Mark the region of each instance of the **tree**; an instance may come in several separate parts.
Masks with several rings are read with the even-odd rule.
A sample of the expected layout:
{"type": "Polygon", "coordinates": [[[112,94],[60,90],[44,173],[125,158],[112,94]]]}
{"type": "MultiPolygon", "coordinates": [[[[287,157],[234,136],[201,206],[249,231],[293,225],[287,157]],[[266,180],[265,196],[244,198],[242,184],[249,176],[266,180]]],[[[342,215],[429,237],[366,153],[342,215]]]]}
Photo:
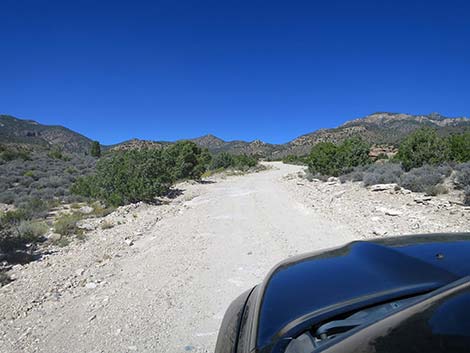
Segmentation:
{"type": "Polygon", "coordinates": [[[339,145],[338,151],[340,159],[342,172],[346,172],[350,169],[357,166],[369,164],[371,160],[369,156],[370,144],[365,141],[359,137],[351,137],[339,145]]]}
{"type": "Polygon", "coordinates": [[[396,158],[401,161],[405,170],[420,167],[426,164],[435,165],[449,160],[449,148],[448,143],[437,135],[436,130],[429,128],[421,128],[408,136],[400,145],[396,158]]]}
{"type": "Polygon", "coordinates": [[[203,150],[192,141],[180,141],[165,149],[164,154],[168,167],[171,171],[172,175],[175,180],[188,179],[200,179],[201,175],[205,172],[211,157],[207,150],[203,150]]]}
{"type": "Polygon", "coordinates": [[[140,201],[153,202],[156,196],[160,196],[166,193],[174,180],[161,150],[132,150],[118,153],[108,158],[103,158],[98,162],[95,175],[79,178],[73,185],[71,189],[73,193],[89,197],[101,199],[112,205],[117,206],[140,201]]]}
{"type": "Polygon", "coordinates": [[[97,141],[93,141],[90,148],[90,155],[97,158],[101,157],[101,152],[100,143],[97,141]]]}
{"type": "Polygon", "coordinates": [[[314,145],[308,158],[307,164],[310,172],[315,174],[318,173],[324,175],[329,175],[338,176],[341,169],[339,157],[338,146],[333,143],[329,142],[321,142],[315,145],[314,145]]]}
{"type": "Polygon", "coordinates": [[[367,164],[371,162],[369,155],[370,145],[359,137],[353,137],[346,140],[342,143],[338,145],[330,142],[320,142],[313,147],[310,154],[307,158],[307,162],[310,172],[324,175],[337,176],[349,172],[354,167],[367,164]]]}
{"type": "Polygon", "coordinates": [[[450,151],[450,159],[457,162],[462,163],[470,161],[470,132],[465,132],[467,133],[452,135],[447,139],[450,151]]]}
{"type": "Polygon", "coordinates": [[[230,154],[226,152],[222,152],[222,153],[217,154],[212,160],[210,168],[214,170],[217,169],[233,167],[235,163],[234,157],[230,154]]]}

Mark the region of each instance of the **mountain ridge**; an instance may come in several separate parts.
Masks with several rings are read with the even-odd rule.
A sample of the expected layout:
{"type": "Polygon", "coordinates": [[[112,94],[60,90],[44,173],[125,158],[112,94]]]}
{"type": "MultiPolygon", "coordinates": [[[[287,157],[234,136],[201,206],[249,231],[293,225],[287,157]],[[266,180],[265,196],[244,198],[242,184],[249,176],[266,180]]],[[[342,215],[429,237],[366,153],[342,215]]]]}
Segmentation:
{"type": "MultiPolygon", "coordinates": [[[[346,121],[338,127],[321,129],[299,136],[284,144],[273,144],[259,140],[247,141],[240,140],[226,141],[212,134],[207,134],[190,140],[214,153],[227,152],[238,154],[244,153],[276,158],[285,156],[289,154],[300,155],[308,153],[313,145],[319,142],[340,142],[347,138],[357,135],[373,144],[396,145],[407,135],[420,127],[427,126],[435,128],[442,136],[457,132],[470,131],[470,119],[465,117],[446,117],[438,113],[433,113],[426,115],[414,115],[401,113],[377,112],[366,116],[346,121]]],[[[0,143],[9,143],[24,144],[46,148],[58,147],[68,152],[88,153],[92,140],[85,136],[65,127],[58,125],[44,125],[32,120],[25,120],[7,115],[0,115],[0,143]]],[[[102,146],[106,150],[120,150],[150,148],[162,148],[174,142],[165,141],[142,140],[134,138],[114,145],[102,146]]]]}

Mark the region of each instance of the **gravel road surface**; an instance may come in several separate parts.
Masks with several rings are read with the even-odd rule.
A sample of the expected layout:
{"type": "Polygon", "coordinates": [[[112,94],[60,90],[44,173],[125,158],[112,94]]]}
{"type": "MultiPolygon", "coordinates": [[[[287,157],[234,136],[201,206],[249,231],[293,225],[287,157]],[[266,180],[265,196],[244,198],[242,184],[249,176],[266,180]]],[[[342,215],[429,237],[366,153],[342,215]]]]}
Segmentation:
{"type": "MultiPolygon", "coordinates": [[[[121,216],[124,222],[116,222],[119,212],[111,217],[116,226],[108,230],[96,229],[85,242],[26,266],[19,270],[17,280],[0,289],[0,352],[45,352],[49,353],[78,352],[213,352],[219,326],[226,308],[237,295],[261,281],[273,265],[289,256],[342,244],[361,237],[355,227],[328,212],[338,201],[312,205],[299,195],[303,187],[294,180],[284,177],[289,174],[295,175],[302,167],[273,163],[269,170],[247,175],[229,177],[204,184],[186,185],[182,195],[166,206],[142,206],[121,216]]],[[[334,192],[329,190],[326,194],[330,200],[334,192]]],[[[318,192],[312,186],[310,193],[318,192]]]]}

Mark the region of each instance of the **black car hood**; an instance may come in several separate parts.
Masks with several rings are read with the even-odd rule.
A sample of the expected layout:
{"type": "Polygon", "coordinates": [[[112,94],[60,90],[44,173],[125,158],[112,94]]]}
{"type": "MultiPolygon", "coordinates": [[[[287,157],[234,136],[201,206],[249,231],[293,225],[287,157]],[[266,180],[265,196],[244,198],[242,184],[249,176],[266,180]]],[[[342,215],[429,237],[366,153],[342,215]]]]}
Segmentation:
{"type": "Polygon", "coordinates": [[[354,242],[343,247],[286,261],[275,267],[261,286],[255,318],[257,330],[254,345],[261,351],[283,338],[295,333],[299,325],[314,325],[329,318],[367,306],[397,298],[429,292],[470,274],[470,234],[443,235],[443,234],[427,236],[414,236],[388,239],[384,241],[354,242]]]}

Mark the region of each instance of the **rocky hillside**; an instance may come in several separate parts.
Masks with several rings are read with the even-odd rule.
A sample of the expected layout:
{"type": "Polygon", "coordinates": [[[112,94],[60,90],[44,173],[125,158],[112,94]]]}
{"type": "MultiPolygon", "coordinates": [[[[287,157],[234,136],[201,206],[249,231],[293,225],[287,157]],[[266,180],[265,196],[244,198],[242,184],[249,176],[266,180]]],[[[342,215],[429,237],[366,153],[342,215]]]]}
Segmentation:
{"type": "Polygon", "coordinates": [[[104,147],[111,151],[123,151],[127,150],[151,148],[154,149],[160,149],[171,144],[170,142],[161,142],[145,140],[141,140],[135,138],[115,145],[104,147]]]}
{"type": "Polygon", "coordinates": [[[6,115],[0,115],[0,143],[9,144],[17,144],[42,147],[48,148],[53,147],[58,147],[67,152],[76,152],[80,153],[89,151],[92,140],[80,134],[62,126],[52,126],[44,125],[32,120],[24,120],[6,115]]]}
{"type": "MultiPolygon", "coordinates": [[[[395,113],[375,113],[365,117],[351,120],[336,128],[318,130],[301,136],[285,144],[270,144],[259,140],[255,140],[250,142],[238,140],[232,141],[225,141],[211,134],[192,139],[196,143],[214,153],[227,152],[238,154],[255,154],[272,158],[280,158],[290,154],[299,155],[307,154],[315,143],[326,141],[338,143],[351,136],[359,136],[376,145],[396,145],[407,135],[420,127],[427,126],[435,128],[442,135],[447,135],[454,132],[470,131],[470,118],[448,118],[436,113],[425,115],[414,115],[395,113]]],[[[90,149],[91,140],[82,135],[61,126],[52,126],[42,125],[34,121],[18,119],[10,116],[0,115],[0,143],[17,143],[49,147],[58,146],[69,152],[86,152],[90,149]]],[[[133,139],[111,146],[103,146],[104,149],[121,150],[148,148],[160,148],[172,143],[168,142],[133,139]]]]}
{"type": "Polygon", "coordinates": [[[256,140],[249,142],[244,141],[240,140],[229,141],[225,141],[213,135],[208,134],[204,136],[197,138],[191,140],[203,148],[206,148],[213,153],[228,152],[236,154],[250,154],[252,155],[257,154],[265,156],[270,156],[277,150],[282,148],[282,145],[269,144],[260,140],[256,140]]]}
{"type": "Polygon", "coordinates": [[[288,143],[282,153],[293,154],[303,154],[308,153],[312,146],[319,142],[327,141],[336,143],[352,136],[360,136],[373,144],[386,145],[392,145],[397,144],[402,140],[410,133],[421,127],[426,126],[434,128],[442,135],[447,135],[454,132],[462,132],[466,130],[470,131],[470,118],[448,118],[436,113],[425,115],[414,115],[395,113],[375,113],[365,117],[351,120],[336,128],[328,129],[321,129],[316,131],[299,137],[288,143]]]}

